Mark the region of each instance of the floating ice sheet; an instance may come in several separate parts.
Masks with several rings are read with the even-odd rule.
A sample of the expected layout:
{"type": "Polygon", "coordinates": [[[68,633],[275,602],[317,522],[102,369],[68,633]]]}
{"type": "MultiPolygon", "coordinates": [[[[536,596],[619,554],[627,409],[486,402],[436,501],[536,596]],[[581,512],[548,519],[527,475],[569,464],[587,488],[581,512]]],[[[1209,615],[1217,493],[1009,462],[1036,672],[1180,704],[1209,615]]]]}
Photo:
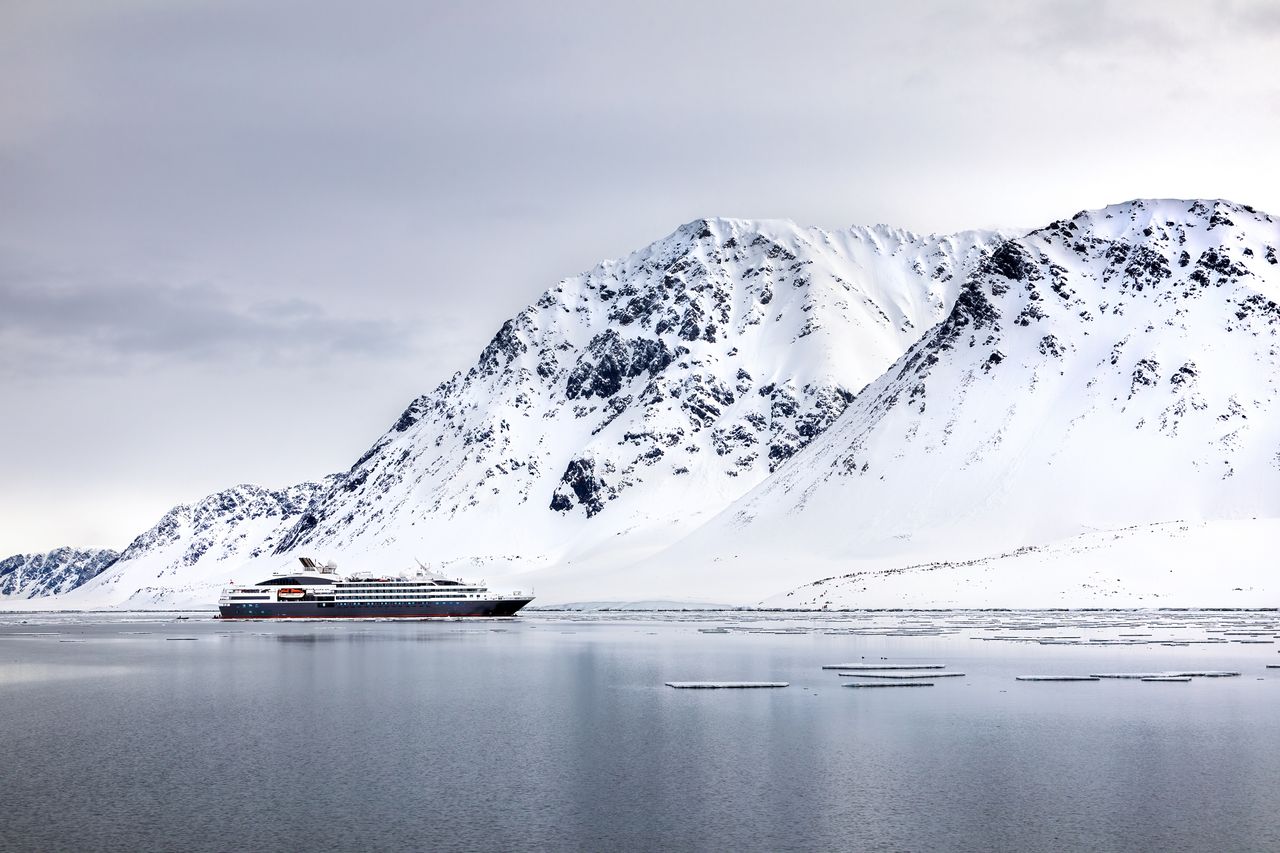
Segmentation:
{"type": "Polygon", "coordinates": [[[936,671],[928,672],[876,672],[854,671],[852,672],[838,672],[838,676],[856,678],[869,678],[898,680],[929,679],[941,677],[962,677],[966,673],[950,671],[940,672],[936,671]]]}
{"type": "Polygon", "coordinates": [[[946,664],[879,664],[850,663],[844,664],[823,665],[823,670],[875,671],[918,670],[939,670],[945,668],[946,664]]]}
{"type": "Polygon", "coordinates": [[[1241,672],[1229,671],[1166,671],[1160,672],[1099,673],[1094,673],[1090,676],[1101,679],[1126,679],[1141,680],[1164,679],[1189,679],[1193,677],[1230,677],[1239,676],[1241,672]]]}
{"type": "Polygon", "coordinates": [[[789,682],[764,682],[742,681],[701,681],[699,682],[665,682],[666,686],[678,689],[745,689],[768,688],[784,688],[789,686],[789,682]]]}
{"type": "Polygon", "coordinates": [[[1241,676],[1243,673],[1236,671],[1182,671],[1178,672],[1168,672],[1163,675],[1178,677],[1199,677],[1210,678],[1233,677],[1241,676]]]}

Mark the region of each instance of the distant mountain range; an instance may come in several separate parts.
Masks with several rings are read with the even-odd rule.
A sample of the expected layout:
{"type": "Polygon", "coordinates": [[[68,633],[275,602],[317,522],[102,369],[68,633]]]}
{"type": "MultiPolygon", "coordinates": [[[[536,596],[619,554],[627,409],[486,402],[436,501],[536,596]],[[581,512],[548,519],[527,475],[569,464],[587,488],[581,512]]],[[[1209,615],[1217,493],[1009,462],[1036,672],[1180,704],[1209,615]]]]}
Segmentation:
{"type": "Polygon", "coordinates": [[[0,597],[22,599],[56,595],[75,589],[98,575],[117,561],[120,555],[110,549],[82,549],[62,547],[46,553],[14,555],[0,561],[0,597]]]}
{"type": "Polygon", "coordinates": [[[1275,604],[1279,587],[1267,562],[1280,540],[1280,429],[1276,384],[1280,376],[1280,224],[1269,215],[1226,201],[1140,200],[1076,215],[1028,233],[969,232],[939,238],[879,226],[830,232],[778,221],[698,220],[644,249],[558,284],[502,326],[472,367],[417,399],[347,472],[280,491],[243,485],[173,510],[115,559],[23,557],[23,580],[0,588],[9,597],[54,596],[61,607],[210,605],[228,578],[252,579],[301,555],[335,557],[347,567],[395,572],[420,560],[452,573],[537,585],[540,600],[707,600],[814,607],[979,605],[1016,594],[1014,604],[1275,604]],[[1177,553],[1230,553],[1230,567],[1190,564],[1177,553]],[[1110,562],[1107,542],[1126,543],[1123,561],[1110,562]]]}

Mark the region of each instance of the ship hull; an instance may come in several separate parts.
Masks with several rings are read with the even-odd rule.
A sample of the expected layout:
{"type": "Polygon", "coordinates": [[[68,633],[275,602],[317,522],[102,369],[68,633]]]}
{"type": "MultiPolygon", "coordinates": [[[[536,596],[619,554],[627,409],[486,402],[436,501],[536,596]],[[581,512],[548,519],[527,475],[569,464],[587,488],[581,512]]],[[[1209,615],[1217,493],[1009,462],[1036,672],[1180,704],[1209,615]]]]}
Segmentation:
{"type": "Polygon", "coordinates": [[[374,603],[298,601],[268,602],[237,602],[220,604],[219,610],[222,619],[269,619],[292,618],[327,619],[352,618],[416,618],[505,617],[513,615],[530,602],[533,598],[511,598],[513,599],[437,601],[408,603],[389,602],[374,603]]]}

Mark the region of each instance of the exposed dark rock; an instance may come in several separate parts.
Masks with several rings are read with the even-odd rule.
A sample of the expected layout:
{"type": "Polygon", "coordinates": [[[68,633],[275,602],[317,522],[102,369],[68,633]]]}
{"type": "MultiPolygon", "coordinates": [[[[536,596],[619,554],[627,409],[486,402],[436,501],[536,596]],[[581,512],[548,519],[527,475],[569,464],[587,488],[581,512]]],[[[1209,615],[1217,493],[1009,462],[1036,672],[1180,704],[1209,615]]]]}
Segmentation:
{"type": "Polygon", "coordinates": [[[1233,226],[1234,222],[1220,209],[1215,209],[1209,221],[1209,225],[1207,230],[1211,230],[1216,227],[1221,226],[1233,226]]]}
{"type": "Polygon", "coordinates": [[[527,351],[527,345],[520,340],[516,330],[516,321],[523,318],[519,316],[505,322],[482,352],[477,364],[477,369],[481,375],[491,375],[503,369],[521,354],[527,351]]]}
{"type": "Polygon", "coordinates": [[[713,447],[718,455],[727,455],[741,448],[756,444],[757,440],[756,435],[742,424],[738,424],[729,429],[718,429],[713,431],[712,436],[713,447]]]}
{"type": "Polygon", "coordinates": [[[659,308],[665,305],[663,294],[655,289],[651,289],[631,297],[625,304],[613,306],[608,317],[624,326],[639,322],[646,324],[655,316],[659,308]]]}
{"type": "Polygon", "coordinates": [[[429,401],[427,397],[423,396],[416,399],[408,406],[397,421],[393,426],[394,432],[404,432],[416,423],[428,409],[429,401]]]}
{"type": "Polygon", "coordinates": [[[1014,241],[1005,241],[993,252],[984,266],[989,271],[1000,275],[1007,279],[1020,281],[1032,277],[1039,276],[1025,250],[1014,241]]]}
{"type": "Polygon", "coordinates": [[[595,516],[603,509],[605,502],[613,497],[612,491],[597,474],[594,459],[580,458],[570,461],[552,497],[550,509],[562,512],[570,510],[576,503],[584,507],[588,518],[595,516]]]}
{"type": "Polygon", "coordinates": [[[604,406],[605,419],[592,431],[593,435],[597,434],[602,431],[620,415],[632,403],[632,398],[629,394],[620,396],[614,397],[604,406]]]}
{"type": "Polygon", "coordinates": [[[1125,273],[1133,283],[1135,290],[1141,291],[1145,285],[1149,286],[1154,285],[1163,280],[1170,278],[1172,274],[1166,258],[1162,255],[1145,246],[1135,246],[1128,254],[1126,260],[1125,273]]]}
{"type": "Polygon", "coordinates": [[[1198,376],[1198,368],[1194,362],[1188,361],[1170,376],[1170,383],[1177,388],[1187,385],[1194,381],[1198,376]]]}
{"type": "Polygon", "coordinates": [[[1202,253],[1196,263],[1196,268],[1190,277],[1202,285],[1207,286],[1210,282],[1209,272],[1215,273],[1219,278],[1219,285],[1224,280],[1239,278],[1250,274],[1248,269],[1241,263],[1232,261],[1226,251],[1220,251],[1215,248],[1209,248],[1202,253]]]}
{"type": "Polygon", "coordinates": [[[696,303],[692,303],[686,308],[678,334],[681,339],[691,342],[698,340],[702,335],[701,321],[706,317],[702,307],[696,303]]]}
{"type": "Polygon", "coordinates": [[[1056,358],[1061,358],[1065,351],[1062,345],[1057,338],[1052,333],[1043,337],[1038,345],[1039,352],[1043,355],[1056,358]]]}
{"type": "Polygon", "coordinates": [[[1014,320],[1015,325],[1026,327],[1033,321],[1037,321],[1046,318],[1047,315],[1041,307],[1033,303],[1027,305],[1014,320]]]}
{"type": "Polygon", "coordinates": [[[638,339],[623,339],[614,329],[608,329],[592,339],[567,377],[565,393],[568,399],[598,397],[607,398],[617,393],[626,381],[645,373],[651,378],[664,370],[674,360],[674,355],[661,340],[638,339]]]}
{"type": "Polygon", "coordinates": [[[1155,359],[1145,358],[1137,362],[1133,371],[1131,380],[1130,399],[1139,388],[1153,386],[1159,381],[1159,364],[1155,359]]]}
{"type": "Polygon", "coordinates": [[[1235,315],[1238,320],[1243,320],[1253,314],[1265,319],[1268,325],[1275,325],[1280,324],[1280,306],[1274,301],[1260,294],[1255,293],[1241,300],[1237,305],[1235,315]]]}
{"type": "Polygon", "coordinates": [[[971,279],[965,283],[961,289],[956,302],[948,316],[938,328],[930,344],[930,349],[947,350],[952,348],[965,330],[976,330],[995,326],[1000,316],[999,312],[983,292],[977,279],[971,279]]]}

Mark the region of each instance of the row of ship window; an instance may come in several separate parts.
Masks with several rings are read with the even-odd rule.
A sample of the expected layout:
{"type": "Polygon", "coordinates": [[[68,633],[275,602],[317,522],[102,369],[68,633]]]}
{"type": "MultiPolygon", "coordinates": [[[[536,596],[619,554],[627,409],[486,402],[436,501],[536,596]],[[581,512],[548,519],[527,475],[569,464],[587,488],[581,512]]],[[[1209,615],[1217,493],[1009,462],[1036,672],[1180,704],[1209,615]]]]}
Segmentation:
{"type": "MultiPolygon", "coordinates": [[[[249,598],[241,596],[233,596],[231,601],[271,601],[270,597],[254,598],[249,598]]],[[[402,601],[402,599],[417,599],[422,598],[421,594],[418,596],[379,596],[380,601],[384,601],[389,598],[393,598],[397,601],[402,601]]],[[[429,596],[429,598],[480,598],[479,594],[472,593],[461,596],[454,596],[454,594],[449,594],[449,596],[429,596]]],[[[363,598],[353,597],[343,598],[339,596],[334,601],[350,601],[361,602],[366,600],[363,598]]]]}
{"type": "MultiPolygon", "coordinates": [[[[447,590],[460,589],[456,586],[439,586],[431,584],[415,585],[364,586],[360,586],[348,584],[342,584],[339,591],[357,591],[361,592],[403,589],[414,586],[421,589],[440,590],[447,590]]],[[[460,587],[463,589],[476,589],[474,588],[460,587]]]]}
{"type": "MultiPolygon", "coordinates": [[[[435,592],[419,592],[415,593],[404,593],[380,594],[375,597],[380,599],[433,598],[478,598],[483,596],[479,593],[435,592]]],[[[337,593],[332,595],[337,600],[362,600],[369,597],[369,593],[337,593]]],[[[271,596],[249,596],[241,594],[232,594],[233,600],[250,601],[272,601],[271,596]]]]}

